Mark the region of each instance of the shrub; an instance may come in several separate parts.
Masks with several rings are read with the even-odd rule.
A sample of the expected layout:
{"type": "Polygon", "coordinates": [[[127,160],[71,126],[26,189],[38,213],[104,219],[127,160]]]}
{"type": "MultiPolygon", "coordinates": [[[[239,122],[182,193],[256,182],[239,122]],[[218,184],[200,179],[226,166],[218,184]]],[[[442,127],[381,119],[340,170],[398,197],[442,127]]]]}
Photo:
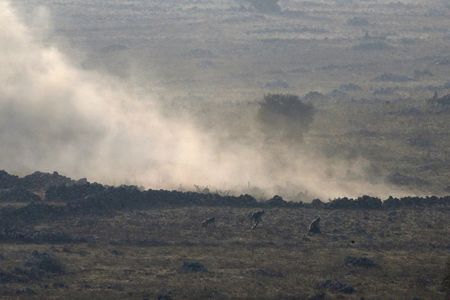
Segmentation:
{"type": "Polygon", "coordinates": [[[202,264],[200,262],[194,261],[185,261],[184,263],[183,261],[182,270],[185,272],[191,273],[202,272],[207,272],[207,268],[202,264]]]}
{"type": "Polygon", "coordinates": [[[376,266],[376,264],[372,259],[365,257],[359,257],[347,256],[345,260],[345,265],[349,266],[362,267],[368,268],[372,268],[376,266]]]}
{"type": "Polygon", "coordinates": [[[31,255],[26,261],[24,265],[27,270],[33,275],[37,275],[41,276],[47,274],[57,274],[61,275],[65,273],[65,266],[53,255],[43,252],[34,251],[31,255]]]}
{"type": "Polygon", "coordinates": [[[312,105],[303,103],[298,96],[287,94],[267,94],[264,98],[259,107],[258,114],[258,118],[267,139],[274,141],[282,141],[297,142],[302,140],[304,134],[308,129],[314,118],[314,109],[312,105]]]}

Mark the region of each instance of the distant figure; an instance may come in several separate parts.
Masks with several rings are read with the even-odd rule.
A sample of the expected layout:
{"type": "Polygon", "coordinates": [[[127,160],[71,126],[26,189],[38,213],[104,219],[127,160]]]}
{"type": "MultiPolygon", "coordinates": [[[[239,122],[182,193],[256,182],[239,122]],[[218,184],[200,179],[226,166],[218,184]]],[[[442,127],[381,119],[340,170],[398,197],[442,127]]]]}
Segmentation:
{"type": "Polygon", "coordinates": [[[251,223],[252,229],[255,229],[262,220],[262,217],[265,213],[265,211],[263,210],[255,212],[249,214],[249,218],[251,223]]]}
{"type": "Polygon", "coordinates": [[[308,231],[309,234],[319,234],[321,233],[320,226],[320,217],[317,217],[310,225],[308,231]]]}
{"type": "Polygon", "coordinates": [[[206,219],[201,223],[203,228],[206,228],[211,225],[215,225],[215,221],[216,221],[215,217],[210,218],[206,219]]]}

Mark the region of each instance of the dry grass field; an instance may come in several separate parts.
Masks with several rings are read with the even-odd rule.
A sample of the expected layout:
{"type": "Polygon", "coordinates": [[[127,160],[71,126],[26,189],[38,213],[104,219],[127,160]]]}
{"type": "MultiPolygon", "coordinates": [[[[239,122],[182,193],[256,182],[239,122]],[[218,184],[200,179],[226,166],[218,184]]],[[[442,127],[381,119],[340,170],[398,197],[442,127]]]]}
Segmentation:
{"type": "Polygon", "coordinates": [[[1,243],[0,294],[1,299],[261,299],[446,299],[443,283],[450,251],[450,207],[421,208],[404,208],[396,210],[320,210],[305,208],[268,208],[262,222],[255,230],[251,230],[247,215],[255,209],[249,208],[214,207],[189,207],[124,211],[100,217],[92,216],[73,217],[55,221],[34,224],[33,229],[40,232],[63,234],[80,242],[60,243],[57,239],[52,243],[1,243]],[[7,280],[7,275],[20,277],[18,269],[26,270],[34,267],[29,263],[34,251],[49,254],[54,264],[60,264],[61,270],[52,268],[47,264],[41,264],[38,278],[24,277],[20,280],[7,280]],[[307,236],[308,224],[317,216],[321,216],[322,235],[307,236]],[[204,218],[216,216],[216,224],[203,229],[200,223],[204,218]]]}

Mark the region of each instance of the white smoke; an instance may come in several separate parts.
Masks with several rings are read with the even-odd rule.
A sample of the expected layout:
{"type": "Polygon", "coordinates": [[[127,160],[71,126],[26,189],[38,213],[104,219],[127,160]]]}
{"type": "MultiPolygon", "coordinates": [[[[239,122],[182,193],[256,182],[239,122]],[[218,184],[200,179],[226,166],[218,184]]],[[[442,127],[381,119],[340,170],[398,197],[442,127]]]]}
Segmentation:
{"type": "MultiPolygon", "coordinates": [[[[382,184],[368,184],[362,177],[347,181],[346,173],[360,174],[365,162],[331,162],[310,153],[289,153],[289,165],[279,166],[273,154],[266,154],[263,141],[242,145],[230,141],[225,145],[217,140],[214,135],[198,128],[186,118],[176,118],[160,113],[158,102],[150,95],[141,95],[129,90],[125,84],[104,74],[83,70],[75,65],[56,47],[42,44],[36,32],[24,25],[10,4],[3,1],[0,6],[0,167],[22,175],[35,170],[50,171],[56,170],[73,177],[88,177],[92,180],[111,184],[130,183],[157,188],[191,187],[195,184],[229,190],[244,191],[249,188],[248,183],[264,190],[269,194],[289,189],[301,191],[308,190],[311,196],[328,197],[365,194],[386,195],[390,191],[382,184]]],[[[280,157],[290,150],[280,148],[280,157]]]]}

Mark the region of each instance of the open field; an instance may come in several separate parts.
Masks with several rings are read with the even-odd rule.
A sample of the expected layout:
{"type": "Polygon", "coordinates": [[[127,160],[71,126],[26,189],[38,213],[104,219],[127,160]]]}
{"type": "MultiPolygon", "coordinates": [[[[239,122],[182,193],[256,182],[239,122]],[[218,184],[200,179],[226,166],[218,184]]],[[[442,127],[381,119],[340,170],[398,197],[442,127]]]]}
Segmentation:
{"type": "Polygon", "coordinates": [[[135,211],[121,211],[116,214],[102,217],[84,216],[36,224],[33,229],[50,232],[62,232],[69,237],[85,239],[89,242],[69,243],[1,243],[1,272],[7,272],[21,266],[34,250],[53,254],[64,266],[64,274],[45,273],[38,279],[0,284],[0,294],[2,298],[52,299],[61,298],[157,299],[158,295],[166,295],[174,299],[249,299],[445,299],[442,283],[450,249],[450,211],[448,207],[421,209],[408,208],[388,211],[294,209],[276,208],[267,211],[260,226],[252,231],[246,216],[253,209],[225,207],[218,208],[191,207],[185,208],[150,209],[135,211]],[[352,286],[356,291],[347,293],[318,286],[326,280],[335,280],[352,286]],[[322,216],[322,235],[306,236],[308,223],[318,215],[322,216]],[[206,267],[206,272],[189,272],[181,269],[185,261],[197,261],[206,267]],[[348,256],[370,258],[375,266],[361,266],[345,263],[348,256]],[[201,228],[200,221],[211,216],[218,218],[216,226],[201,228]]]}

